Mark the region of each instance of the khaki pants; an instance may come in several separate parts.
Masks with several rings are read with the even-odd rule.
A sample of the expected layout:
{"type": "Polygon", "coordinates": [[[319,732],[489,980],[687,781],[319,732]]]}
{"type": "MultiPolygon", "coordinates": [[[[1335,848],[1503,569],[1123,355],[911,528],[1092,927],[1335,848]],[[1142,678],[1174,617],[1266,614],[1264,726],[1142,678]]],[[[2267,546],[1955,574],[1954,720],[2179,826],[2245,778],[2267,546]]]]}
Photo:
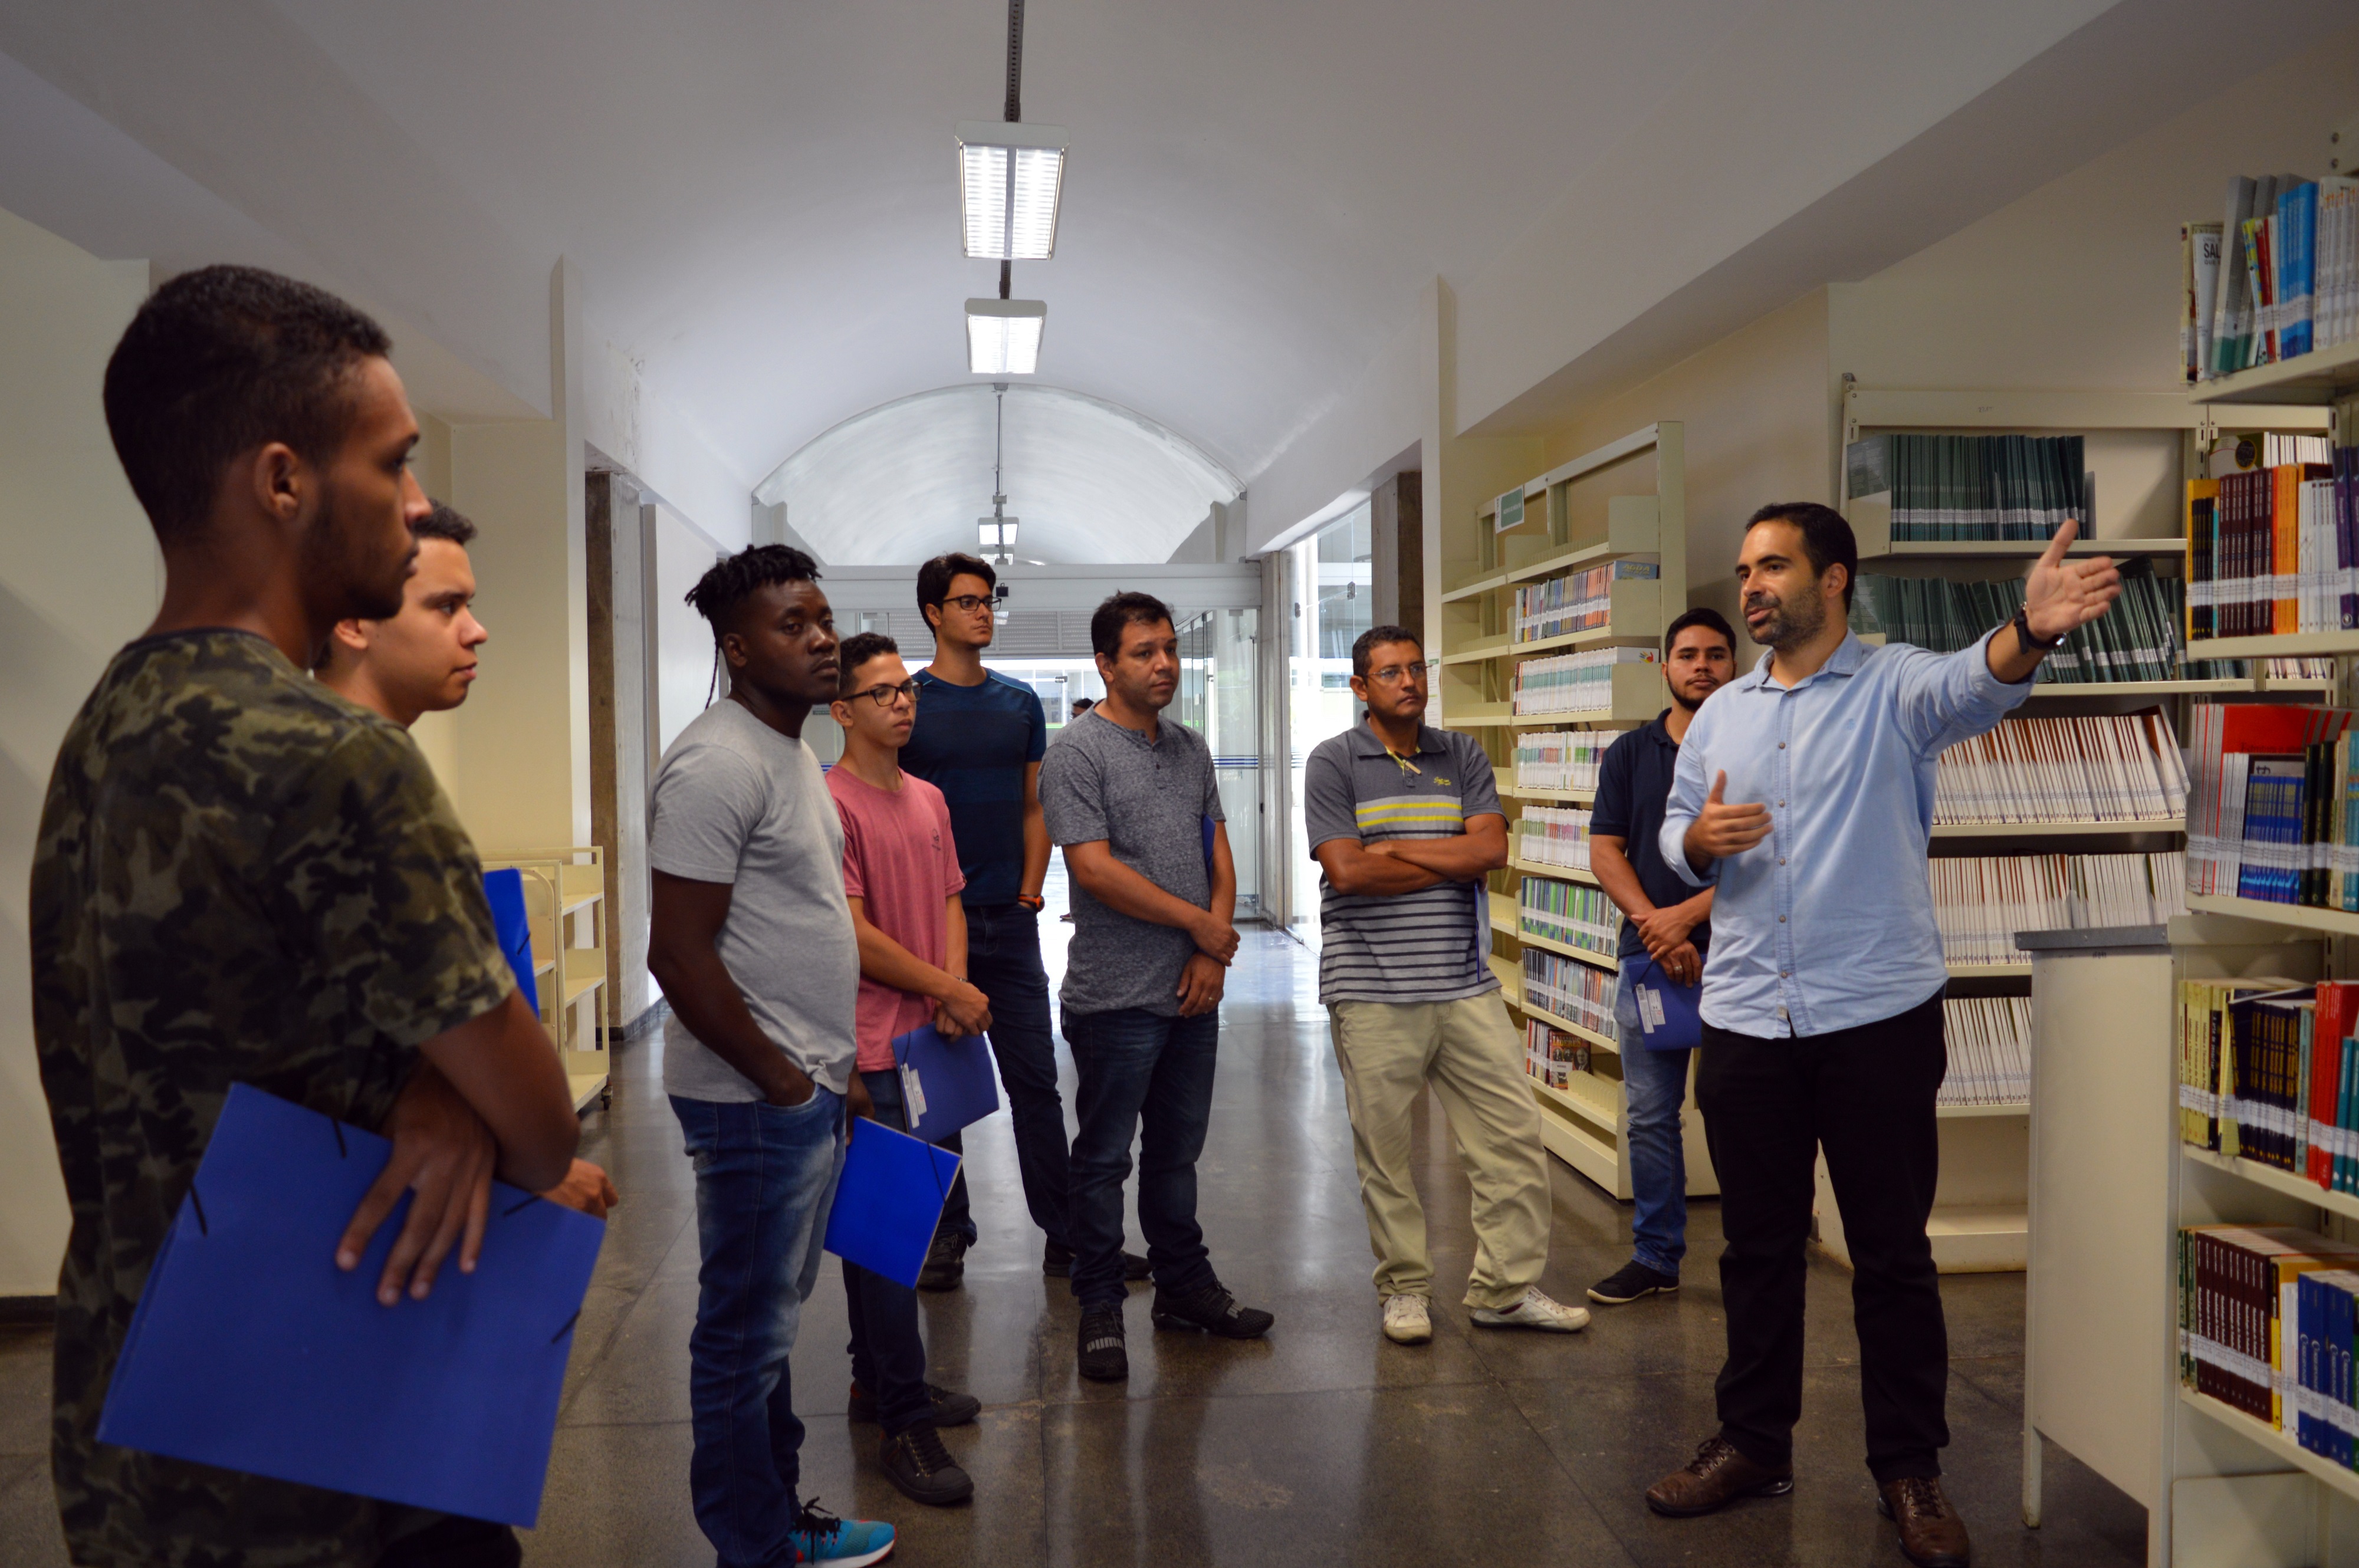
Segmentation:
{"type": "Polygon", "coordinates": [[[1549,1247],[1551,1203],[1537,1106],[1517,1040],[1498,992],[1451,1002],[1402,1004],[1349,1001],[1330,1006],[1331,1030],[1346,1093],[1363,1202],[1376,1258],[1375,1283],[1380,1293],[1430,1296],[1432,1279],[1424,1217],[1411,1171],[1411,1108],[1429,1082],[1447,1116],[1472,1187],[1472,1223],[1478,1241],[1464,1304],[1496,1309],[1516,1304],[1542,1273],[1549,1247]]]}

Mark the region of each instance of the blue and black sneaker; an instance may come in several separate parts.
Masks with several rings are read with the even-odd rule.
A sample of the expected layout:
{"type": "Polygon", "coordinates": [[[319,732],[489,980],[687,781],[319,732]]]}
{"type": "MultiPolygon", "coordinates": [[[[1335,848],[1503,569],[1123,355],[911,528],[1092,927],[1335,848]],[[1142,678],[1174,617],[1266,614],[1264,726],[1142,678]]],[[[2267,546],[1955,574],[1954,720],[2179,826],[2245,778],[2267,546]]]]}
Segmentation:
{"type": "Polygon", "coordinates": [[[895,1542],[894,1528],[883,1522],[842,1519],[823,1511],[814,1501],[802,1505],[790,1538],[803,1563],[829,1564],[835,1568],[864,1568],[891,1556],[895,1542]]]}

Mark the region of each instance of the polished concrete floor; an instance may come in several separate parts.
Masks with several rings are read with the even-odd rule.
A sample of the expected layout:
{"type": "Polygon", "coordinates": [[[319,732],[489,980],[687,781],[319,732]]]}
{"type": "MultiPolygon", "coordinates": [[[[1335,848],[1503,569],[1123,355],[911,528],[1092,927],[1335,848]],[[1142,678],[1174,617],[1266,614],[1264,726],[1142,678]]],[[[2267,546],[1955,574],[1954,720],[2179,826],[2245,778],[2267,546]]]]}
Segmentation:
{"type": "MultiPolygon", "coordinates": [[[[971,1506],[934,1511],[904,1501],[875,1469],[875,1429],[847,1426],[843,1297],[831,1259],[793,1356],[807,1492],[835,1510],[894,1521],[905,1563],[1192,1565],[1216,1563],[1899,1564],[1865,1469],[1845,1273],[1821,1259],[1812,1267],[1810,1367],[1795,1493],[1690,1522],[1653,1518],[1639,1494],[1712,1431],[1712,1382],[1722,1351],[1715,1205],[1694,1208],[1685,1290],[1607,1312],[1575,1338],[1474,1332],[1456,1300],[1471,1259],[1466,1191],[1439,1116],[1421,1119],[1422,1172],[1438,1269],[1437,1336],[1429,1347],[1399,1348],[1381,1339],[1341,1092],[1307,952],[1285,936],[1249,932],[1223,1010],[1223,1063],[1201,1181],[1202,1216],[1220,1274],[1241,1300],[1277,1314],[1269,1338],[1243,1345],[1153,1332],[1141,1289],[1129,1308],[1133,1377],[1121,1388],[1082,1383],[1072,1369],[1077,1312],[1062,1281],[1044,1281],[1003,1115],[970,1134],[969,1168],[983,1238],[960,1291],[924,1298],[933,1377],[984,1399],[981,1422],[946,1436],[978,1484],[971,1506]]],[[[688,1506],[687,1349],[698,1268],[690,1174],[659,1084],[659,1044],[625,1050],[613,1109],[588,1117],[584,1153],[607,1164],[623,1193],[577,1334],[540,1527],[527,1539],[534,1568],[703,1568],[713,1560],[688,1506]]],[[[2033,1532],[2018,1523],[2023,1278],[2003,1274],[1945,1280],[1952,1351],[1947,1484],[1974,1530],[1980,1564],[2143,1563],[2144,1512],[2059,1451],[2049,1450],[2047,1525],[2033,1532]]],[[[47,1334],[0,1330],[0,1562],[17,1568],[62,1564],[45,1462],[47,1334]]],[[[1556,1226],[1545,1288],[1566,1301],[1626,1258],[1628,1210],[1552,1161],[1556,1226]]]]}

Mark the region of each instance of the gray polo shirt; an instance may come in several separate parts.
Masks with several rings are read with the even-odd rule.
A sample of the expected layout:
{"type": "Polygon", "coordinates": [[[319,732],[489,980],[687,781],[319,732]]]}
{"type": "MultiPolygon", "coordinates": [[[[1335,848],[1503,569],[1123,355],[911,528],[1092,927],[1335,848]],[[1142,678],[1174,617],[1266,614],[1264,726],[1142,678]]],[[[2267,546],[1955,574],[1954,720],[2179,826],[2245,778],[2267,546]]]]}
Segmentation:
{"type": "MultiPolygon", "coordinates": [[[[1339,893],[1321,874],[1321,1000],[1424,1003],[1462,999],[1498,987],[1490,966],[1485,887],[1482,883],[1445,883],[1393,898],[1339,893]]],[[[1306,762],[1303,786],[1305,823],[1310,849],[1340,838],[1372,844],[1392,838],[1440,838],[1460,834],[1469,818],[1503,813],[1489,757],[1471,735],[1420,725],[1416,756],[1397,760],[1365,721],[1316,746],[1306,762]]]]}
{"type": "MultiPolygon", "coordinates": [[[[1058,846],[1105,840],[1114,858],[1174,897],[1209,909],[1211,889],[1204,852],[1205,821],[1223,822],[1210,749],[1197,733],[1163,716],[1154,742],[1093,711],[1067,725],[1044,756],[1038,784],[1048,833],[1058,846]]],[[[1075,925],[1060,1000],[1066,1013],[1085,1015],[1125,1007],[1176,1017],[1179,979],[1196,944],[1186,931],[1135,919],[1100,902],[1075,880],[1071,887],[1075,925]]]]}

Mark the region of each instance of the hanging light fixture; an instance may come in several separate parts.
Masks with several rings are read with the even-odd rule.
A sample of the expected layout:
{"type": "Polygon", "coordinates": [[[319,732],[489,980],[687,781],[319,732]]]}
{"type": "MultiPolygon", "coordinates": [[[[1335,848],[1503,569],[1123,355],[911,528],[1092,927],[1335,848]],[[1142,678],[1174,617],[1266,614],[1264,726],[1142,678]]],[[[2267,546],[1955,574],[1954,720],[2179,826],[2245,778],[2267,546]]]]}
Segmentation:
{"type": "Polygon", "coordinates": [[[1006,375],[1031,375],[1037,372],[1046,311],[1045,301],[1002,299],[969,299],[965,305],[970,369],[974,374],[1006,375]]]}
{"type": "Polygon", "coordinates": [[[964,255],[972,259],[1048,260],[1053,256],[1069,133],[1061,126],[996,122],[962,122],[957,128],[964,255]]]}
{"type": "MultiPolygon", "coordinates": [[[[977,519],[980,548],[986,559],[998,565],[1011,564],[1020,519],[1004,515],[1007,497],[1004,492],[1004,411],[1006,383],[995,384],[995,488],[992,516],[977,519]]],[[[1000,593],[1004,598],[1006,587],[1003,584],[1000,593]]]]}

